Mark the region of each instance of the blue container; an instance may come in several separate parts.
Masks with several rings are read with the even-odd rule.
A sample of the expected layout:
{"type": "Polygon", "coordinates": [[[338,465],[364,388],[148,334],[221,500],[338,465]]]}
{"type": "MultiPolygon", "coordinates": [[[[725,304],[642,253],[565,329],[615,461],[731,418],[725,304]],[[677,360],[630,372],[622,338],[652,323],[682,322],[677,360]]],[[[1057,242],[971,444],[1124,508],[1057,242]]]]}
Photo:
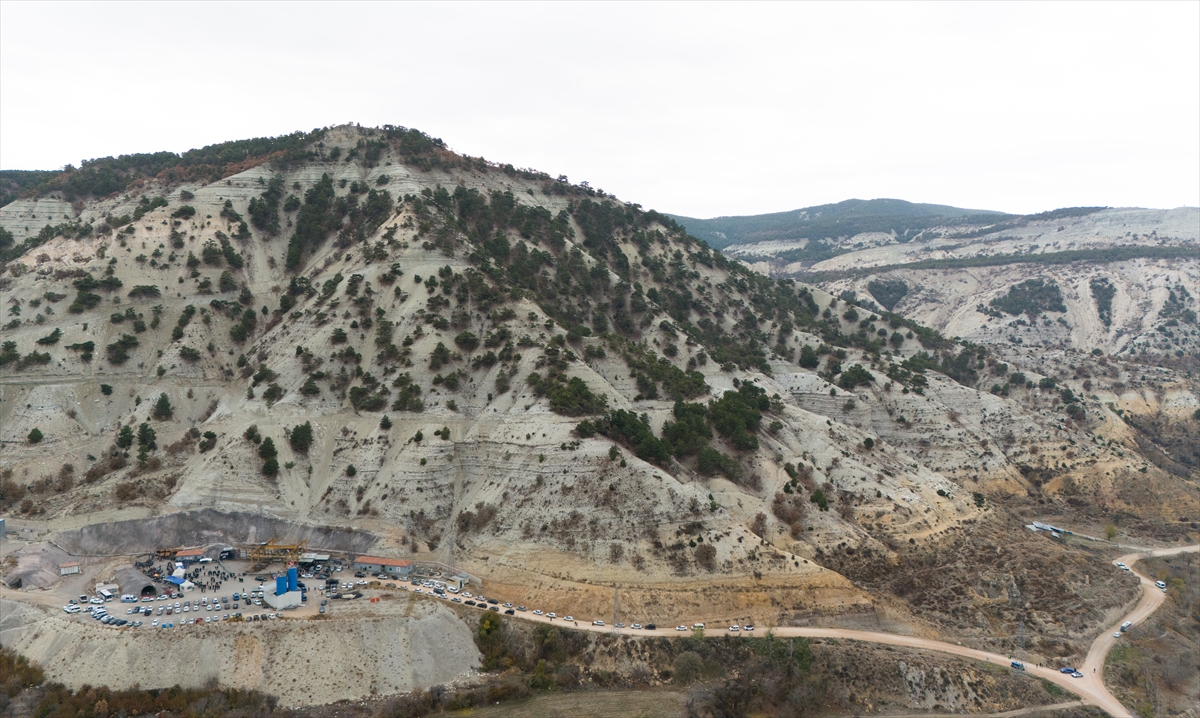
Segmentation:
{"type": "Polygon", "coordinates": [[[289,592],[298,590],[298,569],[295,567],[290,567],[287,571],[287,587],[289,592]]]}
{"type": "Polygon", "coordinates": [[[275,595],[284,595],[287,591],[287,578],[283,576],[277,576],[276,579],[276,590],[275,595]]]}

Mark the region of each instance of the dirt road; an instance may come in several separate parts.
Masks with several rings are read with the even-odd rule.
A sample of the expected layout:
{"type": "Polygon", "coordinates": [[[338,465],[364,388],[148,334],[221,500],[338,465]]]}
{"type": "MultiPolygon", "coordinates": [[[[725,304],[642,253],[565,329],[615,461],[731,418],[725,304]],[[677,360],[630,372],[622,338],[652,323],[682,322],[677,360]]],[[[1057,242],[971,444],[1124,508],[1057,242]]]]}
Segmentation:
{"type": "MultiPolygon", "coordinates": [[[[1163,602],[1165,595],[1148,577],[1138,574],[1144,590],[1138,605],[1115,626],[1106,630],[1093,642],[1084,664],[1077,669],[1084,674],[1082,678],[1075,678],[1054,668],[1026,665],[1025,672],[1049,681],[1080,697],[1086,703],[1097,706],[1116,718],[1131,718],[1131,714],[1107,689],[1103,682],[1102,671],[1106,655],[1116,640],[1112,635],[1123,621],[1140,622],[1154,612],[1163,602]]],[[[922,638],[861,630],[807,627],[758,627],[754,633],[728,631],[726,627],[712,627],[704,635],[709,638],[724,635],[743,637],[762,636],[769,630],[777,637],[835,638],[938,651],[1007,667],[1011,665],[1011,657],[950,643],[922,638]]],[[[567,622],[561,617],[554,619],[522,612],[517,614],[520,619],[553,624],[569,629],[605,633],[614,632],[611,626],[594,626],[589,620],[567,622]]],[[[1123,562],[1133,568],[1133,563],[1141,558],[1200,551],[1200,544],[1181,547],[1144,550],[1115,559],[1112,563],[1123,562]]],[[[665,637],[691,636],[691,630],[658,629],[653,631],[625,629],[621,632],[630,635],[649,635],[665,637]]]]}

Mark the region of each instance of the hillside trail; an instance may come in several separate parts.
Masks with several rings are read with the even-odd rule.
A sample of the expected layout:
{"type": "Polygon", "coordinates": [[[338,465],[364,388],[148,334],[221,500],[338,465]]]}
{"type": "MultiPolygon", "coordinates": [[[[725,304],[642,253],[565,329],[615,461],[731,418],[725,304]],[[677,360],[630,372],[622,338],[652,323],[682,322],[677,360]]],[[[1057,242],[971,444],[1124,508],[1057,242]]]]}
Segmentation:
{"type": "MultiPolygon", "coordinates": [[[[1025,672],[1051,682],[1078,696],[1086,703],[1097,706],[1115,718],[1132,718],[1132,714],[1111,694],[1103,683],[1102,669],[1105,658],[1115,640],[1111,634],[1119,629],[1120,623],[1127,620],[1136,624],[1150,615],[1163,603],[1165,596],[1150,579],[1134,571],[1141,580],[1143,591],[1137,606],[1112,628],[1108,628],[1094,641],[1083,666],[1079,668],[1084,678],[1077,679],[1062,673],[1056,668],[1026,664],[1025,672]]],[[[861,630],[811,627],[774,627],[769,629],[775,637],[834,638],[937,651],[981,661],[1009,668],[1012,662],[1012,657],[946,642],[917,637],[861,630]]],[[[1142,558],[1200,551],[1200,544],[1179,547],[1143,550],[1113,560],[1114,565],[1119,561],[1130,564],[1142,558]]],[[[561,620],[556,624],[563,628],[601,633],[615,633],[611,626],[592,626],[589,621],[568,623],[561,620]]],[[[657,629],[653,631],[638,631],[635,635],[650,635],[670,638],[691,635],[690,630],[657,629]]],[[[522,619],[546,623],[554,621],[543,616],[521,614],[522,619]]],[[[734,634],[721,631],[704,634],[709,638],[734,634]]],[[[748,636],[743,631],[737,636],[748,636]]]]}

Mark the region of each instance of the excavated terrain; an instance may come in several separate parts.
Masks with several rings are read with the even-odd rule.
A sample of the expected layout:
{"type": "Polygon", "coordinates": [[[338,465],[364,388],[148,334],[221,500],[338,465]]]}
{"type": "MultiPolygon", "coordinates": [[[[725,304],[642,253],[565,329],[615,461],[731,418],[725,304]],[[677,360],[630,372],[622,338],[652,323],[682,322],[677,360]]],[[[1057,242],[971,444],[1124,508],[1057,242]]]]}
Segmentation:
{"type": "MultiPolygon", "coordinates": [[[[1087,318],[1087,273],[1057,267],[1068,309],[1064,323],[1029,322],[1019,330],[973,306],[1027,275],[1013,266],[948,273],[936,282],[889,269],[915,287],[889,315],[878,310],[862,278],[831,279],[820,288],[764,277],[692,240],[666,217],[548,176],[466,158],[392,130],[341,127],[326,130],[301,159],[265,158],[209,183],[151,176],[100,199],[42,192],[0,208],[0,225],[18,242],[37,244],[4,265],[5,346],[0,361],[0,511],[74,554],[131,554],[163,546],[306,539],[311,547],[442,562],[483,578],[489,592],[516,602],[562,601],[581,615],[610,616],[617,587],[623,615],[778,623],[869,621],[901,630],[971,639],[1008,633],[1014,620],[1051,641],[1077,641],[1129,598],[1132,587],[1101,574],[1101,558],[1021,527],[1039,516],[1100,527],[1107,521],[1168,541],[1198,534],[1200,479],[1193,446],[1198,391],[1187,311],[1195,305],[1196,265],[1133,260],[1110,268],[1116,292],[1110,330],[1087,318]],[[1148,338],[1162,307],[1175,321],[1169,353],[1148,338]]],[[[43,657],[65,681],[72,662],[60,644],[22,629],[21,649],[43,657]]],[[[253,684],[304,700],[268,675],[253,684]]],[[[465,657],[434,672],[443,677],[471,666],[465,657]]],[[[1189,218],[1167,213],[1155,221],[1186,228],[1189,218]]],[[[416,668],[404,685],[425,685],[416,668]]]]}

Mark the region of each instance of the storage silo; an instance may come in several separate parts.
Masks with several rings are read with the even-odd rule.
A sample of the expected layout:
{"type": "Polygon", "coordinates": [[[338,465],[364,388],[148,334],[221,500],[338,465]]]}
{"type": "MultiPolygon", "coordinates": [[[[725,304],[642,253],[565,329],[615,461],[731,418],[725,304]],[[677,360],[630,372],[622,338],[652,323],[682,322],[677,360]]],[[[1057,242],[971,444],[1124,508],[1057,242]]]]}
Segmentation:
{"type": "Polygon", "coordinates": [[[275,595],[280,596],[287,593],[287,578],[284,576],[278,576],[276,579],[276,588],[275,595]]]}
{"type": "Polygon", "coordinates": [[[295,567],[290,567],[287,571],[287,589],[289,592],[298,590],[298,569],[295,567]]]}

